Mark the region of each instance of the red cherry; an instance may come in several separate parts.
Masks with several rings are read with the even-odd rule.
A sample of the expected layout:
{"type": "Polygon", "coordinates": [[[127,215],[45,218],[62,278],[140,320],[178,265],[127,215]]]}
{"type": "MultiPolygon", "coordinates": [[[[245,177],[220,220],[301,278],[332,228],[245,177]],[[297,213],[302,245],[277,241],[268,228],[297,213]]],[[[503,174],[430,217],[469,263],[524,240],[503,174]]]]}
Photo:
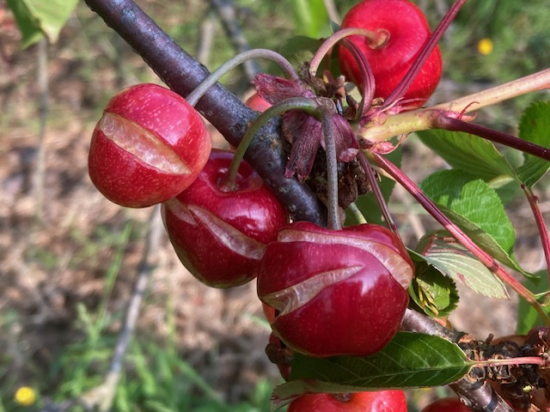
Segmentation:
{"type": "Polygon", "coordinates": [[[256,93],[253,94],[253,95],[246,100],[245,104],[252,109],[259,112],[263,112],[272,106],[270,103],[263,99],[256,93]]]}
{"type": "Polygon", "coordinates": [[[237,178],[238,189],[233,191],[226,190],[223,185],[234,153],[213,149],[209,160],[197,179],[191,186],[176,197],[163,204],[163,217],[172,245],[185,267],[196,277],[207,285],[223,288],[241,285],[256,277],[266,244],[276,239],[278,229],[289,221],[284,207],[267,187],[259,176],[247,162],[241,162],[237,178]]]}
{"type": "Polygon", "coordinates": [[[275,364],[278,368],[282,378],[286,381],[288,381],[291,373],[291,368],[292,356],[293,352],[289,349],[284,344],[278,337],[271,333],[269,337],[269,342],[266,348],[266,353],[271,362],[275,364]]]}
{"type": "Polygon", "coordinates": [[[444,398],[435,401],[424,408],[421,412],[470,412],[473,410],[465,405],[457,398],[444,398]]]}
{"type": "Polygon", "coordinates": [[[93,133],[88,162],[89,172],[92,182],[103,195],[112,201],[126,207],[144,207],[163,202],[175,196],[188,187],[196,178],[206,162],[211,150],[211,137],[198,112],[181,97],[168,89],[154,84],[140,84],[123,90],[111,99],[93,133]]]}
{"type": "Polygon", "coordinates": [[[274,308],[262,302],[262,309],[265,317],[268,322],[271,323],[275,320],[276,314],[276,312],[274,308]]]}
{"type": "Polygon", "coordinates": [[[342,355],[366,356],[376,352],[386,345],[396,333],[408,303],[409,297],[407,290],[413,276],[414,267],[403,245],[395,235],[381,226],[365,224],[336,231],[322,228],[307,222],[298,222],[282,228],[276,240],[267,246],[258,278],[258,295],[263,302],[275,308],[278,314],[271,324],[273,331],[290,348],[298,352],[319,357],[342,355]]]}
{"type": "MultiPolygon", "coordinates": [[[[372,69],[376,84],[375,97],[387,98],[412,65],[431,34],[426,17],[418,7],[409,0],[363,0],[352,8],[344,18],[341,28],[361,28],[376,32],[383,31],[389,35],[386,42],[377,46],[369,46],[367,37],[353,36],[349,38],[361,51],[368,61],[372,69]]],[[[442,65],[440,50],[436,47],[403,97],[403,105],[408,109],[419,107],[424,104],[433,93],[441,77],[442,65]]],[[[347,79],[362,85],[362,76],[357,63],[352,55],[345,47],[341,46],[339,50],[340,68],[347,79]]]]}
{"type": "Polygon", "coordinates": [[[365,392],[361,392],[342,395],[320,394],[312,394],[304,395],[289,404],[288,412],[391,412],[407,412],[407,404],[404,392],[399,390],[385,390],[387,391],[365,392]]]}

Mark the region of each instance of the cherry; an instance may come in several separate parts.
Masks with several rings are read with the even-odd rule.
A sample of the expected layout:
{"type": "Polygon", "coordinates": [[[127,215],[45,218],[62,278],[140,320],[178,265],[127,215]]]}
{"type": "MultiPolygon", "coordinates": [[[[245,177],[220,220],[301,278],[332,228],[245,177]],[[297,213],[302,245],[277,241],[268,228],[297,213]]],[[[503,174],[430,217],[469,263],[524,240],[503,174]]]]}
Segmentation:
{"type": "Polygon", "coordinates": [[[273,331],[292,350],[313,356],[321,357],[341,355],[366,356],[376,352],[386,345],[396,333],[408,303],[409,297],[407,290],[413,276],[413,265],[403,245],[395,235],[381,226],[365,224],[338,230],[325,229],[308,222],[296,222],[281,229],[276,242],[272,242],[267,246],[258,278],[258,295],[262,301],[279,311],[271,324],[273,331]]]}
{"type": "MultiPolygon", "coordinates": [[[[377,33],[384,33],[387,37],[379,44],[369,44],[369,39],[361,36],[352,36],[348,39],[357,46],[369,62],[375,79],[375,97],[387,98],[412,65],[431,34],[426,17],[418,7],[409,0],[363,0],[352,8],[346,15],[342,23],[342,28],[362,28],[377,33]]],[[[402,105],[406,108],[410,109],[422,106],[433,93],[441,77],[442,65],[440,50],[438,46],[431,54],[421,70],[403,97],[402,105]]],[[[347,79],[361,85],[363,79],[358,65],[352,54],[342,45],[339,49],[340,68],[347,79]]]]}
{"type": "Polygon", "coordinates": [[[245,103],[247,106],[254,110],[259,112],[263,112],[272,106],[270,103],[263,99],[256,93],[255,93],[247,99],[245,103]]]}
{"type": "Polygon", "coordinates": [[[198,112],[181,97],[168,89],[154,84],[140,84],[123,90],[111,99],[93,133],[88,162],[90,178],[98,190],[106,197],[112,201],[126,207],[144,207],[163,202],[175,196],[188,187],[196,178],[206,162],[211,150],[211,137],[198,112]]]}
{"type": "Polygon", "coordinates": [[[178,256],[184,265],[194,276],[207,285],[222,288],[241,285],[256,277],[266,244],[276,238],[279,228],[288,222],[288,216],[284,207],[267,187],[259,176],[248,163],[242,161],[237,172],[237,190],[227,190],[224,183],[234,153],[213,149],[207,164],[191,186],[176,197],[163,204],[163,218],[172,244],[178,256]]]}
{"type": "Polygon", "coordinates": [[[422,412],[470,412],[473,410],[465,405],[457,398],[443,398],[439,399],[422,409],[422,412]]]}
{"type": "Polygon", "coordinates": [[[351,393],[342,395],[321,394],[310,394],[304,395],[289,404],[288,412],[393,412],[407,412],[407,404],[404,392],[399,390],[386,390],[384,391],[351,393]]]}
{"type": "Polygon", "coordinates": [[[275,308],[272,307],[262,302],[262,307],[263,313],[266,319],[269,323],[271,323],[275,320],[276,314],[275,308]]]}

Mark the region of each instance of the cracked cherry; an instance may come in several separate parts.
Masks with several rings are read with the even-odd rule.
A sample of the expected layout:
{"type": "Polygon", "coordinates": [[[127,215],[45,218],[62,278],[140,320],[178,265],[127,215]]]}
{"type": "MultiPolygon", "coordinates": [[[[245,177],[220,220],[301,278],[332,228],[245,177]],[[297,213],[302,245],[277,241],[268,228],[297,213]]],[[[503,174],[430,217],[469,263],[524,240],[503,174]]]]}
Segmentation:
{"type": "Polygon", "coordinates": [[[111,99],[93,133],[89,154],[88,165],[90,178],[99,191],[106,197],[112,201],[126,207],[144,207],[163,202],[175,196],[188,187],[196,178],[208,159],[211,149],[211,137],[201,117],[185,99],[166,88],[153,84],[140,84],[123,90],[111,99]]]}
{"type": "Polygon", "coordinates": [[[342,355],[366,356],[381,350],[397,332],[409,300],[408,289],[414,273],[414,267],[401,241],[390,231],[380,226],[367,224],[349,227],[342,230],[329,230],[307,222],[296,222],[281,229],[275,242],[271,242],[266,248],[258,278],[258,296],[266,304],[276,309],[276,317],[271,323],[272,331],[292,350],[311,356],[322,357],[342,355]]]}
{"type": "MultiPolygon", "coordinates": [[[[369,40],[365,37],[359,36],[352,36],[348,39],[357,46],[369,62],[375,79],[375,97],[387,98],[407,72],[412,65],[431,35],[427,20],[421,9],[409,0],[363,0],[352,8],[343,19],[341,28],[362,28],[373,32],[386,34],[385,40],[377,44],[369,44],[369,40]]],[[[408,109],[419,107],[423,105],[433,93],[439,82],[442,70],[442,63],[440,50],[437,46],[429,57],[403,97],[402,105],[408,109]]],[[[362,77],[359,67],[352,55],[345,47],[339,46],[339,58],[341,70],[347,79],[361,85],[362,77]]]]}
{"type": "Polygon", "coordinates": [[[289,404],[288,412],[363,412],[367,411],[372,412],[407,412],[407,404],[404,392],[400,390],[386,390],[384,391],[361,392],[346,394],[310,394],[304,395],[289,404]]]}
{"type": "Polygon", "coordinates": [[[234,153],[214,149],[207,163],[195,182],[188,188],[176,197],[163,204],[162,211],[166,229],[172,244],[179,258],[184,265],[194,276],[207,285],[220,288],[225,288],[241,285],[256,277],[266,244],[276,239],[278,230],[288,222],[288,215],[284,207],[247,162],[241,162],[238,171],[235,190],[228,190],[225,179],[234,153]]]}
{"type": "Polygon", "coordinates": [[[458,398],[443,398],[435,401],[424,408],[421,412],[470,412],[473,410],[461,402],[458,398]]]}

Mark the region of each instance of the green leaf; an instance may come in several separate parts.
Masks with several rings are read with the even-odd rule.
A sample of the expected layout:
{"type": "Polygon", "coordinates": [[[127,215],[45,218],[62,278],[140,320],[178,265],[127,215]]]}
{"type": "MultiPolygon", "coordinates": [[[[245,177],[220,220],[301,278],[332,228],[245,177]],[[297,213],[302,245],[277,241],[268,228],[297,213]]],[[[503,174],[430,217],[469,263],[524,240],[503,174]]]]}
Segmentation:
{"type": "MultiPolygon", "coordinates": [[[[519,299],[516,332],[517,335],[525,335],[533,328],[539,326],[547,326],[536,310],[523,299],[519,299]]],[[[527,279],[524,285],[531,291],[536,294],[544,294],[550,291],[550,288],[547,270],[542,270],[536,273],[537,278],[527,279]]],[[[550,313],[550,308],[548,302],[544,302],[543,298],[543,308],[545,308],[546,313],[550,313]]]]}
{"type": "Polygon", "coordinates": [[[293,36],[282,44],[278,51],[282,55],[287,59],[295,66],[300,66],[305,61],[309,61],[322,43],[319,39],[303,36],[293,36]]]}
{"type": "Polygon", "coordinates": [[[507,161],[498,151],[492,142],[486,140],[479,137],[460,132],[452,132],[444,130],[425,130],[417,133],[421,141],[439,155],[454,168],[462,169],[475,176],[484,180],[490,180],[502,175],[515,176],[515,173],[507,161]]]}
{"type": "Polygon", "coordinates": [[[7,0],[8,6],[12,11],[23,36],[22,47],[26,47],[38,41],[45,36],[53,43],[57,41],[60,32],[76,6],[79,0],[7,0]]]}
{"type": "Polygon", "coordinates": [[[526,275],[517,262],[513,254],[513,247],[515,243],[515,231],[496,192],[486,183],[482,179],[477,179],[462,170],[443,170],[430,175],[422,182],[421,187],[424,193],[434,201],[446,215],[466,233],[479,247],[504,264],[517,270],[526,275]]]}
{"type": "Polygon", "coordinates": [[[326,358],[315,358],[296,353],[293,358],[291,378],[289,382],[275,388],[272,398],[277,406],[306,392],[323,392],[336,393],[365,391],[371,389],[427,387],[446,385],[461,378],[469,371],[471,364],[457,345],[439,337],[409,332],[399,332],[386,347],[372,356],[364,357],[343,356],[326,358]]]}
{"type": "Polygon", "coordinates": [[[323,0],[294,0],[291,2],[293,9],[293,14],[296,25],[297,33],[300,34],[315,38],[319,38],[330,33],[326,32],[328,24],[328,14],[323,0]]]}
{"type": "Polygon", "coordinates": [[[437,232],[426,236],[420,241],[417,250],[418,253],[413,252],[411,255],[415,261],[419,261],[424,260],[445,275],[450,277],[456,282],[466,286],[475,292],[491,298],[504,299],[509,299],[508,293],[502,282],[485,266],[480,262],[452,237],[445,232],[437,232]]]}
{"type": "Polygon", "coordinates": [[[418,306],[427,314],[432,317],[446,317],[457,307],[459,299],[458,291],[454,282],[450,277],[444,276],[441,272],[425,261],[421,261],[416,264],[415,277],[409,289],[411,297],[418,306]]]}
{"type": "MultiPolygon", "coordinates": [[[[524,113],[521,119],[519,129],[519,136],[523,139],[544,147],[550,147],[550,102],[537,101],[530,105],[524,113]]],[[[517,171],[520,180],[530,189],[550,168],[550,162],[528,154],[524,154],[525,162],[517,171]]]]}
{"type": "MultiPolygon", "coordinates": [[[[368,193],[358,197],[355,203],[369,223],[383,224],[383,222],[380,208],[373,193],[368,193]]],[[[383,195],[384,199],[388,202],[390,196],[395,186],[395,181],[382,175],[379,180],[379,185],[383,195]]],[[[394,151],[385,156],[391,162],[398,167],[400,167],[402,158],[402,150],[400,145],[394,151]]],[[[358,224],[357,219],[350,213],[348,212],[349,224],[358,224]]]]}

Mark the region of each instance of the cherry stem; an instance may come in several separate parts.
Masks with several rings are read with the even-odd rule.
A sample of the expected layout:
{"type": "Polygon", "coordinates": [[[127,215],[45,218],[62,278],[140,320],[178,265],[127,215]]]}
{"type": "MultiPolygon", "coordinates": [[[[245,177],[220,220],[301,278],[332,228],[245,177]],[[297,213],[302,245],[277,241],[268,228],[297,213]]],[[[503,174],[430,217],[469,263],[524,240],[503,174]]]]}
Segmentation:
{"type": "Polygon", "coordinates": [[[456,99],[452,101],[435,105],[430,109],[452,110],[458,112],[464,111],[466,113],[488,106],[502,102],[525,94],[550,88],[550,69],[546,69],[500,85],[495,87],[472,94],[456,99]]]}
{"type": "Polygon", "coordinates": [[[359,151],[358,158],[360,163],[364,171],[372,191],[380,208],[385,221],[391,231],[403,242],[399,233],[396,225],[392,218],[387,204],[384,198],[377,180],[375,176],[371,166],[368,162],[363,152],[359,151]]]}
{"type": "Polygon", "coordinates": [[[323,59],[339,41],[353,35],[357,35],[362,36],[368,39],[370,47],[375,48],[381,47],[389,40],[389,33],[385,30],[372,31],[359,28],[346,28],[338,31],[325,40],[316,52],[310,61],[309,67],[309,71],[312,76],[316,76],[319,67],[323,59]]]}
{"type": "Polygon", "coordinates": [[[368,223],[365,217],[362,213],[358,206],[353,202],[348,207],[348,208],[354,216],[359,223],[362,224],[368,223]]]}
{"type": "Polygon", "coordinates": [[[467,0],[457,0],[450,9],[434,31],[409,70],[384,102],[381,108],[382,110],[395,104],[407,91],[412,83],[435,48],[436,48],[439,41],[466,1],[467,0]]]}
{"type": "MultiPolygon", "coordinates": [[[[546,262],[547,274],[550,280],[550,240],[545,222],[540,209],[538,205],[538,197],[534,195],[532,189],[522,184],[522,189],[527,199],[532,211],[537,227],[539,231],[544,254],[546,262]]],[[[548,342],[550,345],[550,334],[548,334],[548,342]]],[[[550,328],[550,323],[546,325],[550,328]]]]}
{"type": "Polygon", "coordinates": [[[268,49],[253,49],[241,53],[226,62],[202,81],[193,92],[188,95],[186,99],[190,105],[195,106],[197,103],[210,88],[215,85],[220,78],[241,64],[253,59],[262,58],[273,61],[278,64],[280,68],[284,71],[288,78],[292,80],[299,80],[298,74],[296,72],[290,62],[278,53],[268,49]]]}
{"type": "Polygon", "coordinates": [[[483,264],[492,272],[528,302],[539,314],[546,324],[550,321],[546,313],[535,297],[532,292],[515,279],[498,264],[492,257],[473,242],[463,231],[438,209],[436,205],[397,167],[380,155],[376,153],[366,153],[366,155],[382,168],[408,191],[424,208],[430,214],[483,264]]]}
{"type": "Polygon", "coordinates": [[[487,127],[466,122],[457,118],[453,118],[443,114],[434,118],[433,127],[435,128],[472,134],[493,142],[502,144],[543,159],[550,162],[550,149],[548,149],[506,133],[494,130],[487,127]]]}
{"type": "Polygon", "coordinates": [[[343,44],[351,53],[356,61],[363,79],[363,87],[361,91],[362,98],[357,111],[355,120],[358,121],[363,117],[365,112],[371,107],[375,93],[375,78],[370,65],[364,55],[354,43],[344,38],[343,44]]]}
{"type": "Polygon", "coordinates": [[[236,180],[240,164],[249,146],[260,129],[269,121],[273,118],[282,114],[287,111],[296,109],[305,111],[309,113],[316,113],[319,105],[315,99],[300,97],[286,99],[280,103],[272,106],[260,115],[250,124],[238,146],[229,168],[227,179],[222,186],[226,191],[232,191],[237,189],[236,180]]]}
{"type": "MultiPolygon", "coordinates": [[[[335,137],[335,128],[333,118],[335,112],[336,112],[334,104],[332,104],[333,112],[332,114],[329,107],[323,106],[321,119],[325,143],[325,147],[327,166],[327,175],[328,211],[328,216],[327,220],[329,229],[340,230],[341,226],[338,210],[338,182],[337,159],[335,137]]],[[[329,99],[325,99],[331,103],[329,99]]]]}
{"type": "Polygon", "coordinates": [[[538,365],[542,366],[546,365],[546,361],[540,357],[515,357],[517,358],[495,359],[490,359],[483,361],[476,361],[471,364],[474,366],[482,366],[487,367],[505,365],[538,365]]]}

